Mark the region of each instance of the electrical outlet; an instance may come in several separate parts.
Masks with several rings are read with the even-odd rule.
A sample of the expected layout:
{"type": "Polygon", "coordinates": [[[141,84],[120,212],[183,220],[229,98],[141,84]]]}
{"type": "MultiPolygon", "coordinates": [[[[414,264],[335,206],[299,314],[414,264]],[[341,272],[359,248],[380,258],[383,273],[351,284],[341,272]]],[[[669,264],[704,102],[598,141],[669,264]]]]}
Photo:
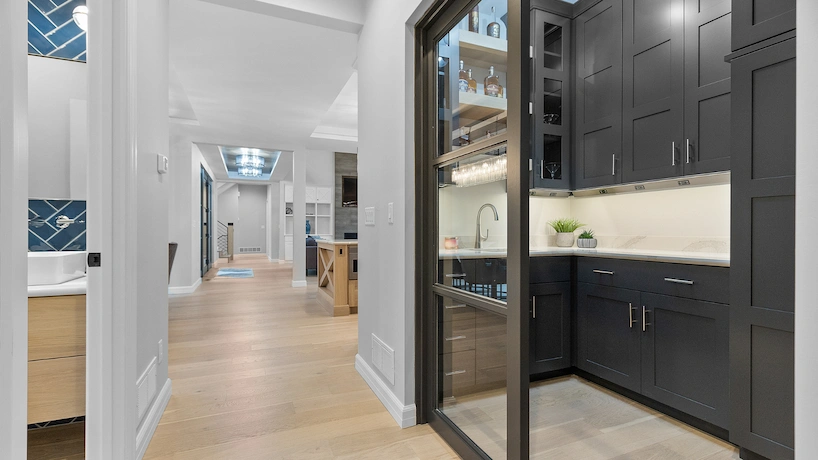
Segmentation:
{"type": "Polygon", "coordinates": [[[158,362],[161,363],[164,361],[164,347],[163,340],[159,340],[158,345],[158,362]]]}

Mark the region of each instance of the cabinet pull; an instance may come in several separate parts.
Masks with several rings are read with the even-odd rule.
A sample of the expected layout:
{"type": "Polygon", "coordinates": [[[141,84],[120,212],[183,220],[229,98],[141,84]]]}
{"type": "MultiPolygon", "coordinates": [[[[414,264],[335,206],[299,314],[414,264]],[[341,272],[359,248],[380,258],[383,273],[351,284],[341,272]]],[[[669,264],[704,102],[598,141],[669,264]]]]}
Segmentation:
{"type": "Polygon", "coordinates": [[[545,179],[544,174],[544,160],[541,160],[541,162],[540,175],[541,179],[545,179]]]}
{"type": "Polygon", "coordinates": [[[449,337],[445,338],[446,341],[454,341],[468,338],[466,336],[460,335],[461,336],[449,337]]]}
{"type": "Polygon", "coordinates": [[[536,296],[534,296],[533,298],[532,296],[533,306],[533,318],[536,319],[536,296]]]}
{"type": "Polygon", "coordinates": [[[694,284],[694,281],[690,280],[679,279],[673,278],[664,278],[664,281],[677,284],[692,285],[694,284]]]}
{"type": "Polygon", "coordinates": [[[593,273],[607,275],[614,275],[614,271],[600,270],[595,269],[594,268],[593,273]]]}
{"type": "Polygon", "coordinates": [[[690,139],[686,139],[686,163],[689,164],[691,163],[691,154],[690,156],[691,143],[690,139]]]}
{"type": "Polygon", "coordinates": [[[615,154],[612,154],[612,176],[615,176],[615,167],[616,161],[615,154]]]}
{"type": "Polygon", "coordinates": [[[452,376],[462,374],[464,374],[468,371],[464,370],[457,370],[459,371],[454,371],[445,373],[446,376],[452,376]]]}
{"type": "Polygon", "coordinates": [[[676,153],[675,155],[676,150],[675,141],[672,141],[672,166],[676,166],[676,153]]]}
{"type": "Polygon", "coordinates": [[[633,316],[633,313],[634,309],[631,302],[630,304],[629,302],[629,328],[633,329],[633,324],[637,322],[636,321],[633,316]]]}
{"type": "Polygon", "coordinates": [[[646,308],[643,304],[642,309],[642,328],[643,332],[646,332],[647,326],[652,324],[646,321],[647,315],[647,313],[650,313],[651,311],[646,309],[646,308]]]}
{"type": "Polygon", "coordinates": [[[450,278],[465,278],[467,274],[463,273],[459,274],[446,274],[445,277],[450,278]]]}
{"type": "Polygon", "coordinates": [[[459,304],[461,305],[456,305],[444,306],[445,309],[456,309],[468,307],[464,304],[459,304]]]}

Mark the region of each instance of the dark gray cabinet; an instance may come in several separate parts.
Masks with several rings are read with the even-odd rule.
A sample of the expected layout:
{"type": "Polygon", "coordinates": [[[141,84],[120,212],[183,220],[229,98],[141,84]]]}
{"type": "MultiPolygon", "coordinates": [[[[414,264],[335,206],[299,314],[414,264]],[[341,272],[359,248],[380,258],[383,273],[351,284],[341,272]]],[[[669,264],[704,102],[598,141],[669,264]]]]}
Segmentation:
{"type": "Polygon", "coordinates": [[[639,393],[641,387],[641,359],[639,318],[640,292],[612,287],[578,283],[577,295],[578,345],[577,367],[625,388],[639,393]]]}
{"type": "Polygon", "coordinates": [[[580,189],[614,184],[622,182],[622,0],[603,0],[574,19],[575,55],[575,139],[574,152],[575,188],[580,189]]]}
{"type": "Polygon", "coordinates": [[[566,369],[571,366],[571,306],[570,299],[571,293],[570,282],[539,284],[531,285],[529,292],[532,297],[530,328],[530,374],[536,374],[566,369]]]}
{"type": "Polygon", "coordinates": [[[730,0],[668,0],[654,1],[624,0],[624,30],[623,182],[634,182],[710,172],[729,170],[730,140],[730,66],[723,58],[730,53],[730,0]]]}
{"type": "Polygon", "coordinates": [[[647,293],[641,293],[641,306],[643,311],[642,358],[642,394],[662,403],[721,427],[729,426],[729,383],[728,379],[729,359],[728,345],[729,337],[729,309],[728,305],[647,293]]]}
{"type": "Polygon", "coordinates": [[[533,184],[535,188],[562,189],[568,190],[570,186],[570,141],[571,123],[570,98],[572,85],[570,77],[571,61],[571,23],[570,19],[540,10],[532,10],[533,53],[532,60],[534,71],[533,116],[534,124],[533,129],[534,141],[532,146],[533,164],[533,184]]]}
{"type": "Polygon", "coordinates": [[[735,51],[795,29],[796,25],[796,0],[756,0],[750,1],[744,0],[742,1],[734,1],[734,12],[732,36],[732,49],[735,51]]]}
{"type": "Polygon", "coordinates": [[[736,58],[732,62],[732,187],[730,323],[730,373],[731,419],[730,440],[743,448],[770,458],[791,460],[794,456],[794,353],[795,195],[795,154],[796,54],[795,39],[790,39],[736,58]]]}

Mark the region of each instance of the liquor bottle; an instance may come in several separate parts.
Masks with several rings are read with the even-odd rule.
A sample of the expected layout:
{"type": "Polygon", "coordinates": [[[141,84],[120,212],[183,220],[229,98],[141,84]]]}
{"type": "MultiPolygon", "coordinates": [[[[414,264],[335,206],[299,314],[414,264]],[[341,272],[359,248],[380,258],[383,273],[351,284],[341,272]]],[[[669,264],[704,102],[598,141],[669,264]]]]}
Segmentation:
{"type": "Polygon", "coordinates": [[[491,8],[492,16],[492,21],[487,27],[487,35],[494,38],[500,38],[500,26],[496,18],[495,8],[493,7],[491,8]]]}
{"type": "Polygon", "coordinates": [[[475,6],[468,15],[469,29],[470,32],[479,33],[479,15],[478,6],[475,6]]]}
{"type": "Polygon", "coordinates": [[[472,69],[468,69],[468,92],[471,93],[477,93],[477,82],[472,76],[472,69]]]}
{"type": "Polygon", "coordinates": [[[494,66],[490,66],[490,74],[485,78],[484,83],[484,94],[490,96],[503,98],[503,88],[500,84],[499,78],[494,73],[494,66]]]}
{"type": "Polygon", "coordinates": [[[469,77],[467,73],[464,69],[464,63],[461,59],[460,63],[459,74],[459,92],[468,92],[469,88],[469,83],[468,79],[469,77]]]}

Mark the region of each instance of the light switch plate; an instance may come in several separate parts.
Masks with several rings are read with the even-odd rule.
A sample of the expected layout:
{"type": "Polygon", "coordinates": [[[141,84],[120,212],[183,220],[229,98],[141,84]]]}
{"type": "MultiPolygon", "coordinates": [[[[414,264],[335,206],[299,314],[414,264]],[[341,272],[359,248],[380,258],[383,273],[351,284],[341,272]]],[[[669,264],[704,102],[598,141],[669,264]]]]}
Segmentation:
{"type": "Polygon", "coordinates": [[[157,154],[157,171],[161,174],[167,174],[169,170],[169,159],[161,154],[157,154]]]}
{"type": "Polygon", "coordinates": [[[390,224],[394,224],[394,205],[392,202],[388,203],[388,223],[390,224]]]}
{"type": "Polygon", "coordinates": [[[366,207],[365,210],[365,225],[370,226],[374,226],[375,224],[375,208],[373,207],[366,207]]]}

